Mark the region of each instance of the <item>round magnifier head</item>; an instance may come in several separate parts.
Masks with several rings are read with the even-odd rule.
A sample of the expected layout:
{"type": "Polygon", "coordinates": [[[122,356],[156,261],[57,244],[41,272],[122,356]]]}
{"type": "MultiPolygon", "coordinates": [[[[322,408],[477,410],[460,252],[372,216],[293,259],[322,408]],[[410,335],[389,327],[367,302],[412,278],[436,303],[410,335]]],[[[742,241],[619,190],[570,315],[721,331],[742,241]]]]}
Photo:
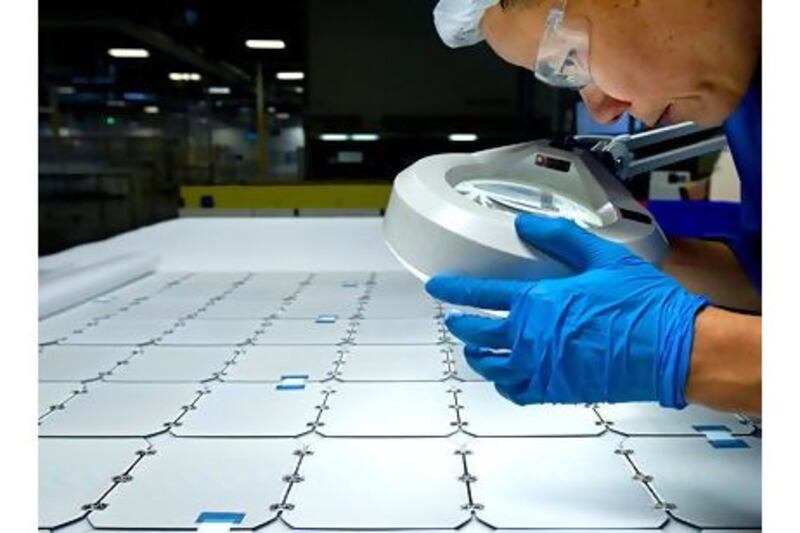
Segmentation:
{"type": "Polygon", "coordinates": [[[566,218],[584,227],[599,227],[603,225],[603,220],[595,211],[568,197],[551,190],[528,183],[514,180],[497,178],[477,178],[462,181],[455,185],[454,189],[479,205],[489,208],[507,212],[513,215],[528,213],[554,217],[566,218]]]}

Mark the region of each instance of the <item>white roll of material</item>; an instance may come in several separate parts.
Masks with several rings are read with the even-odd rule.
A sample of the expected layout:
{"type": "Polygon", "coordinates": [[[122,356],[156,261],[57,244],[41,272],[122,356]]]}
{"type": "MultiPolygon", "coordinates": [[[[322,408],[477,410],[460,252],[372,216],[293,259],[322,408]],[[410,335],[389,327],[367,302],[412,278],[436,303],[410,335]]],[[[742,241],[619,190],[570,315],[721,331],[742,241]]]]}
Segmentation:
{"type": "Polygon", "coordinates": [[[125,254],[95,263],[70,269],[61,273],[49,273],[45,276],[39,276],[38,315],[40,320],[77,305],[144,276],[154,271],[158,263],[158,257],[144,254],[125,254]]]}

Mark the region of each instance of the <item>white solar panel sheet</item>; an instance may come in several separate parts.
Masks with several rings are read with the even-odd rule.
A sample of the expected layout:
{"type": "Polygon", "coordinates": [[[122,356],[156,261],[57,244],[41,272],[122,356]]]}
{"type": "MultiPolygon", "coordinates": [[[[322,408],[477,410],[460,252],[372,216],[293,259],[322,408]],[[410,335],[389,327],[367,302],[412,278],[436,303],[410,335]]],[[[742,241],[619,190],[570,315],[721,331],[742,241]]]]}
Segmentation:
{"type": "Polygon", "coordinates": [[[354,344],[434,344],[442,342],[446,337],[440,322],[431,318],[422,318],[420,319],[367,319],[359,321],[353,339],[354,344]]]}
{"type": "Polygon", "coordinates": [[[199,518],[205,513],[226,513],[242,515],[237,527],[252,528],[271,521],[278,513],[270,507],[282,500],[287,485],[282,478],[293,471],[298,459],[294,454],[299,444],[289,439],[166,439],[155,445],[156,454],[147,457],[132,471],[133,481],[117,487],[106,499],[107,509],[91,515],[89,520],[93,526],[100,528],[147,528],[160,529],[177,528],[197,530],[199,518]]]}
{"type": "Polygon", "coordinates": [[[114,477],[122,474],[132,466],[137,458],[136,452],[147,448],[146,442],[142,439],[40,439],[38,447],[39,463],[39,480],[38,487],[39,509],[39,527],[53,528],[76,519],[86,514],[88,510],[84,506],[99,502],[106,491],[112,488],[114,477]]]}
{"type": "Polygon", "coordinates": [[[323,528],[353,529],[358,528],[455,528],[469,520],[470,514],[463,506],[468,502],[466,486],[458,480],[463,471],[460,457],[455,454],[456,446],[446,439],[321,439],[310,445],[313,455],[306,457],[300,469],[304,481],[293,486],[288,500],[295,507],[284,514],[284,520],[293,527],[314,529],[323,528]]]}
{"type": "Polygon", "coordinates": [[[153,319],[131,320],[121,317],[116,317],[101,321],[94,326],[88,327],[81,332],[67,336],[61,343],[66,344],[90,344],[113,345],[139,345],[153,342],[169,332],[176,326],[177,321],[173,319],[153,319]]]}
{"type": "Polygon", "coordinates": [[[62,313],[47,318],[38,322],[38,340],[39,344],[44,344],[53,343],[66,338],[88,327],[97,320],[99,316],[95,309],[77,307],[62,313]]]}
{"type": "Polygon", "coordinates": [[[469,472],[479,480],[473,487],[473,496],[484,508],[477,512],[479,517],[490,525],[500,528],[657,528],[666,521],[666,514],[654,507],[655,502],[642,484],[633,479],[633,472],[622,455],[615,454],[618,438],[590,438],[494,439],[477,439],[467,446],[472,453],[468,458],[469,472]]]}
{"type": "Polygon", "coordinates": [[[143,437],[157,434],[168,429],[168,425],[180,417],[187,406],[193,403],[199,396],[198,386],[193,384],[166,384],[98,383],[89,387],[88,392],[78,395],[71,399],[64,409],[56,411],[42,419],[39,429],[40,436],[83,437],[143,437]]]}
{"type": "Polygon", "coordinates": [[[744,418],[732,413],[726,413],[717,411],[700,406],[689,406],[681,410],[663,409],[654,403],[625,403],[623,404],[600,404],[596,409],[599,415],[616,431],[626,435],[636,436],[655,435],[663,436],[670,435],[676,435],[699,436],[697,427],[710,426],[723,426],[730,432],[734,434],[751,434],[755,428],[746,422],[744,418]]]}
{"type": "Polygon", "coordinates": [[[235,357],[238,349],[232,346],[157,346],[149,345],[141,348],[139,353],[117,369],[113,374],[105,377],[105,381],[116,382],[199,382],[211,380],[219,377],[224,370],[235,357]]]}
{"type": "Polygon", "coordinates": [[[634,532],[659,527],[673,515],[702,529],[760,527],[760,438],[746,437],[755,427],[741,416],[695,407],[670,412],[653,405],[517,406],[506,401],[466,365],[460,346],[441,325],[441,305],[424,294],[421,283],[404,272],[227,272],[196,274],[157,273],[40,323],[42,335],[40,350],[40,441],[50,443],[40,464],[47,496],[42,498],[40,528],[82,517],[82,506],[104,495],[105,510],[95,510],[69,529],[167,530],[212,527],[200,517],[238,517],[233,528],[254,528],[273,521],[269,528],[404,529],[453,529],[475,518],[493,527],[634,532]],[[716,449],[707,438],[708,428],[727,431],[749,446],[716,449]],[[127,483],[112,481],[137,459],[127,483]],[[134,455],[151,443],[155,455],[134,455]],[[76,469],[62,475],[74,454],[76,469]],[[97,464],[81,466],[96,452],[97,464]],[[632,454],[616,453],[621,442],[632,454]],[[305,445],[314,454],[296,453],[305,445]]]}
{"type": "Polygon", "coordinates": [[[40,382],[38,385],[38,409],[40,417],[62,409],[65,403],[77,395],[80,391],[84,390],[84,385],[76,382],[72,383],[66,382],[40,382]]]}
{"type": "Polygon", "coordinates": [[[164,335],[158,342],[164,345],[194,345],[198,346],[211,345],[236,345],[248,343],[255,339],[257,335],[263,331],[266,326],[266,322],[258,319],[236,320],[213,320],[196,319],[185,321],[168,334],[164,335]]]}
{"type": "Polygon", "coordinates": [[[333,322],[325,322],[308,319],[282,319],[270,321],[263,333],[255,338],[254,343],[260,345],[283,344],[318,344],[333,345],[345,342],[350,334],[350,323],[345,320],[337,319],[333,322]]]}
{"type": "Polygon", "coordinates": [[[623,445],[632,450],[631,460],[641,472],[653,478],[652,485],[661,500],[674,506],[672,513],[695,526],[703,528],[761,528],[761,440],[749,437],[740,437],[741,447],[716,447],[703,437],[667,438],[628,438],[623,445]]]}
{"type": "Polygon", "coordinates": [[[54,345],[42,347],[39,357],[39,381],[61,381],[80,382],[98,379],[110,375],[120,367],[120,362],[126,362],[133,357],[136,352],[137,348],[128,346],[65,346],[54,345]]]}
{"type": "Polygon", "coordinates": [[[492,383],[460,383],[456,387],[461,418],[466,424],[463,429],[468,433],[477,436],[584,436],[598,435],[605,430],[599,418],[590,407],[583,405],[535,405],[519,406],[508,401],[497,393],[492,383]]]}
{"type": "Polygon", "coordinates": [[[337,367],[337,363],[342,356],[342,348],[335,345],[267,345],[242,347],[242,352],[224,372],[221,379],[228,382],[279,382],[285,376],[300,375],[305,376],[307,381],[319,381],[330,379],[337,367]]]}
{"type": "Polygon", "coordinates": [[[322,419],[325,425],[318,430],[326,436],[406,436],[410,437],[445,436],[453,433],[456,429],[455,398],[450,386],[444,383],[344,383],[331,386],[334,390],[322,419]]]}
{"type": "Polygon", "coordinates": [[[313,423],[317,421],[319,414],[319,408],[325,401],[325,387],[317,384],[310,384],[297,388],[293,387],[281,388],[279,384],[237,383],[216,384],[197,404],[197,409],[189,411],[178,426],[173,429],[173,433],[178,436],[273,437],[294,437],[311,431],[313,423]]]}
{"type": "Polygon", "coordinates": [[[343,381],[441,381],[445,379],[449,370],[446,349],[440,345],[393,345],[379,344],[371,345],[362,344],[346,347],[344,361],[340,368],[339,378],[343,381]]]}

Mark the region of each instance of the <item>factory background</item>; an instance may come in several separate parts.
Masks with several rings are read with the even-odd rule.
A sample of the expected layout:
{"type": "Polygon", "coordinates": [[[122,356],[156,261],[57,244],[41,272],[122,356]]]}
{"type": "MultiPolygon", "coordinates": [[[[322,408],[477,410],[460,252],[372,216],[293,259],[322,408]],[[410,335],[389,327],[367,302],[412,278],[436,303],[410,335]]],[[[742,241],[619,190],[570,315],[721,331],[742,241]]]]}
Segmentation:
{"type": "MultiPolygon", "coordinates": [[[[438,40],[432,21],[432,1],[311,0],[244,2],[183,1],[140,4],[42,0],[39,15],[39,254],[43,255],[178,216],[256,216],[381,215],[395,174],[421,157],[441,152],[469,151],[545,137],[559,138],[570,133],[624,132],[637,126],[626,116],[609,128],[590,123],[576,93],[555,90],[535,82],[531,73],[500,62],[486,45],[451,51],[438,40]]],[[[712,162],[692,168],[711,169],[712,162]]]]}

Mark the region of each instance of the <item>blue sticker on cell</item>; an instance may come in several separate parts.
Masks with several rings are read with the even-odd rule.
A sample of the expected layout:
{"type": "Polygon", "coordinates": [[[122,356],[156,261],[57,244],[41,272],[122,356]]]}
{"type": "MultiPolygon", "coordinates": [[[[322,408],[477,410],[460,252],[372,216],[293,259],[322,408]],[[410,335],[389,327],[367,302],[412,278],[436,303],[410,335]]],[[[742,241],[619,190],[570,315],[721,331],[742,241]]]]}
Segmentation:
{"type": "Polygon", "coordinates": [[[206,511],[200,513],[195,522],[198,523],[219,523],[240,524],[244,519],[246,513],[234,512],[210,512],[206,511]]]}
{"type": "Polygon", "coordinates": [[[709,444],[713,447],[719,449],[736,449],[749,448],[749,445],[743,440],[733,438],[735,439],[713,440],[709,439],[709,444]]]}
{"type": "Polygon", "coordinates": [[[295,390],[301,390],[305,388],[305,384],[279,384],[276,386],[276,390],[282,391],[295,390]]]}
{"type": "Polygon", "coordinates": [[[305,388],[308,375],[304,374],[295,374],[291,375],[282,375],[280,383],[276,385],[276,390],[280,391],[301,390],[305,388]]]}
{"type": "Polygon", "coordinates": [[[749,446],[744,440],[739,439],[732,435],[728,427],[723,425],[698,425],[692,427],[697,431],[702,433],[712,447],[716,449],[734,449],[749,448],[749,446]]]}
{"type": "Polygon", "coordinates": [[[713,431],[721,431],[726,432],[724,431],[730,432],[730,430],[727,426],[723,425],[694,425],[693,428],[695,430],[702,433],[713,431]]]}

